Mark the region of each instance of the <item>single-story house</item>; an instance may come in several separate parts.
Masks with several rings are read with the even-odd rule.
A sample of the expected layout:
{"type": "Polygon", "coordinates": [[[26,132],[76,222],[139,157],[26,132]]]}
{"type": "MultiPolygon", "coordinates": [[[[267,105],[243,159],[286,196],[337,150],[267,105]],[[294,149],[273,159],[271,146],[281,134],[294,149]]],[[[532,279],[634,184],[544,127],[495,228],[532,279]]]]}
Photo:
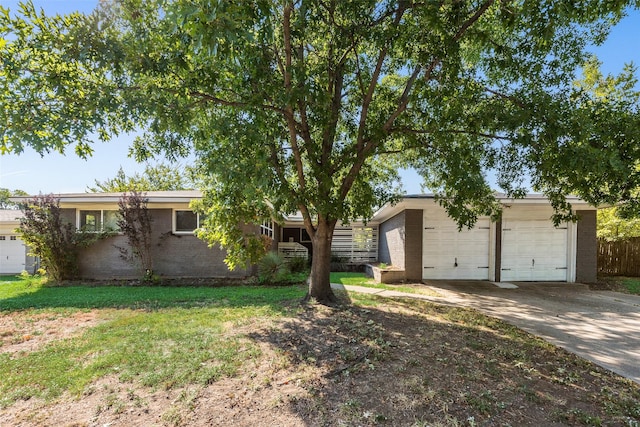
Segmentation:
{"type": "MultiPolygon", "coordinates": [[[[580,217],[579,222],[554,227],[550,219],[553,212],[548,200],[544,196],[530,195],[523,199],[499,198],[504,207],[501,220],[495,223],[488,218],[480,218],[474,228],[460,230],[437,203],[433,195],[404,196],[397,204],[383,206],[368,223],[356,222],[336,228],[332,245],[332,254],[346,262],[361,264],[380,262],[394,267],[396,279],[415,281],[434,279],[463,280],[595,282],[597,269],[596,208],[576,198],[568,199],[580,217]]],[[[224,262],[225,252],[217,247],[210,247],[193,235],[200,219],[189,207],[190,200],[202,197],[199,191],[173,191],[169,192],[147,192],[148,205],[153,217],[154,271],[163,277],[245,277],[255,272],[252,267],[230,272],[224,262]]],[[[79,228],[100,230],[115,225],[119,193],[83,193],[58,195],[65,217],[79,228]]],[[[83,250],[80,260],[80,273],[83,278],[126,278],[139,276],[138,270],[121,258],[118,246],[126,246],[125,237],[116,234],[83,250]]],[[[313,256],[310,238],[303,225],[301,216],[289,216],[281,225],[268,222],[247,229],[253,232],[266,235],[274,240],[274,248],[286,256],[313,256]]]]}

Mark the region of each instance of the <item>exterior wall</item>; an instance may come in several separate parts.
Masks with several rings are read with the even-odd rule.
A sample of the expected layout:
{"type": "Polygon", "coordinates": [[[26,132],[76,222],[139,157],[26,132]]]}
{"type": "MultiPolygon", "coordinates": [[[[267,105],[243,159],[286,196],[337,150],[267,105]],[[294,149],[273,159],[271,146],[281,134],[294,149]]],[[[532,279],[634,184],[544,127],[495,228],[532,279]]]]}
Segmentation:
{"type": "Polygon", "coordinates": [[[584,283],[595,283],[597,280],[597,258],[596,215],[596,211],[576,211],[580,218],[577,224],[576,272],[576,281],[584,283]]]}
{"type": "Polygon", "coordinates": [[[423,268],[422,261],[423,229],[423,211],[418,209],[409,209],[405,211],[405,249],[404,264],[406,280],[410,280],[421,281],[423,268]]]}
{"type": "MultiPolygon", "coordinates": [[[[379,261],[403,269],[405,268],[405,246],[406,224],[406,209],[378,226],[379,228],[379,240],[378,249],[379,253],[378,257],[379,261]]],[[[420,236],[423,234],[420,231],[420,236]]]]}
{"type": "MultiPolygon", "coordinates": [[[[205,242],[192,235],[172,234],[172,209],[150,209],[153,219],[152,230],[154,272],[163,277],[233,277],[238,278],[248,276],[252,271],[245,269],[230,271],[224,263],[225,252],[218,247],[209,248],[205,242]]],[[[80,267],[80,277],[88,279],[133,278],[141,277],[141,273],[137,267],[122,259],[118,247],[127,247],[126,237],[119,235],[110,237],[94,244],[82,251],[79,261],[80,267]]]]}

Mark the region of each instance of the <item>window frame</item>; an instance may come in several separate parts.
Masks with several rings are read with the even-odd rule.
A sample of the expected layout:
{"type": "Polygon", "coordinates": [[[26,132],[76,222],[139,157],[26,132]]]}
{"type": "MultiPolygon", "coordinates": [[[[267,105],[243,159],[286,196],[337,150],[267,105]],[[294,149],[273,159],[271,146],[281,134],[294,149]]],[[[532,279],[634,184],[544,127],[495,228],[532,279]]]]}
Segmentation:
{"type": "Polygon", "coordinates": [[[190,209],[177,209],[173,208],[172,211],[172,233],[178,235],[194,235],[196,230],[200,228],[201,222],[200,214],[190,209]],[[196,228],[190,231],[186,230],[177,230],[177,212],[191,212],[196,215],[196,228]]]}
{"type": "Polygon", "coordinates": [[[112,232],[116,233],[121,234],[121,231],[116,222],[113,229],[105,230],[105,220],[107,212],[115,212],[116,216],[118,216],[119,209],[90,208],[86,209],[76,208],[76,229],[91,233],[95,233],[112,232]],[[87,230],[85,223],[85,228],[81,225],[83,216],[82,212],[100,212],[99,222],[100,226],[99,229],[93,230],[87,230]]]}

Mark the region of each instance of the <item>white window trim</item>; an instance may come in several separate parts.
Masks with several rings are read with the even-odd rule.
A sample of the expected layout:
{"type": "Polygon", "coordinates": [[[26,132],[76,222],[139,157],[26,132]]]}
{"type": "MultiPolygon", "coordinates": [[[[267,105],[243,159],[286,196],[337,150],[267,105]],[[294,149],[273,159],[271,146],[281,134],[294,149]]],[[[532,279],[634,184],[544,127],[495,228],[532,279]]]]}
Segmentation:
{"type": "Polygon", "coordinates": [[[273,221],[267,220],[269,221],[263,221],[260,225],[260,233],[261,235],[265,235],[273,240],[274,236],[274,230],[275,226],[273,221]]]}
{"type": "MultiPolygon", "coordinates": [[[[86,209],[76,208],[76,229],[81,231],[81,212],[94,211],[100,211],[100,218],[101,230],[86,231],[92,233],[101,233],[107,231],[104,229],[105,219],[105,211],[114,212],[118,212],[118,209],[93,208],[84,208],[86,209]]],[[[121,229],[109,230],[119,234],[122,234],[121,229]]]]}
{"type": "Polygon", "coordinates": [[[172,209],[172,233],[178,235],[195,235],[195,230],[191,231],[176,231],[177,223],[177,219],[176,212],[183,211],[192,212],[196,214],[196,230],[200,227],[200,214],[195,212],[190,209],[172,209]]]}

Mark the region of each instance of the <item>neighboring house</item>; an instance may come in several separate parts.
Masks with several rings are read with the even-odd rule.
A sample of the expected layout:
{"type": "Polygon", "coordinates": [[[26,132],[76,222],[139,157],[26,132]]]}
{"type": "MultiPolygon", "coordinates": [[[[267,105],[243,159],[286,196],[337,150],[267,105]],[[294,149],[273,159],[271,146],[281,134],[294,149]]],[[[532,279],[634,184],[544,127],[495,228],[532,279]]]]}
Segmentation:
{"type": "Polygon", "coordinates": [[[28,256],[28,251],[24,243],[20,238],[19,234],[15,231],[18,227],[20,223],[20,218],[24,216],[20,210],[0,210],[0,274],[18,274],[25,270],[33,274],[36,265],[33,257],[28,256]]]}
{"type": "MultiPolygon", "coordinates": [[[[555,228],[550,219],[553,212],[547,199],[534,194],[523,199],[498,198],[504,207],[501,221],[493,222],[488,218],[480,218],[474,228],[460,230],[437,203],[432,195],[404,196],[397,204],[383,206],[367,224],[357,222],[336,228],[332,245],[332,254],[346,262],[360,264],[378,261],[394,266],[397,278],[413,281],[436,279],[461,280],[595,282],[597,272],[596,209],[576,198],[568,199],[581,219],[576,223],[567,223],[555,228]]],[[[154,272],[165,277],[246,277],[254,272],[252,267],[230,272],[224,263],[225,252],[217,247],[210,248],[192,233],[199,225],[199,217],[189,209],[189,202],[202,196],[199,191],[146,192],[154,223],[154,272]]],[[[107,227],[115,228],[117,205],[121,193],[59,194],[61,206],[67,219],[79,228],[101,230],[107,227]]],[[[126,246],[125,236],[113,236],[84,249],[80,258],[80,270],[82,278],[126,278],[139,276],[139,271],[121,258],[117,246],[126,246]]],[[[268,222],[247,229],[274,238],[274,249],[287,256],[313,256],[311,243],[300,216],[290,216],[280,225],[268,222]]]]}

